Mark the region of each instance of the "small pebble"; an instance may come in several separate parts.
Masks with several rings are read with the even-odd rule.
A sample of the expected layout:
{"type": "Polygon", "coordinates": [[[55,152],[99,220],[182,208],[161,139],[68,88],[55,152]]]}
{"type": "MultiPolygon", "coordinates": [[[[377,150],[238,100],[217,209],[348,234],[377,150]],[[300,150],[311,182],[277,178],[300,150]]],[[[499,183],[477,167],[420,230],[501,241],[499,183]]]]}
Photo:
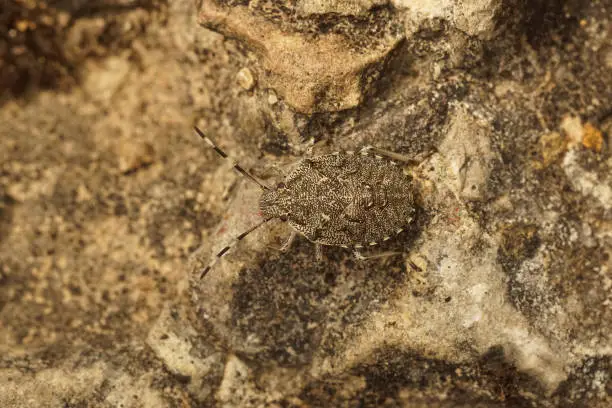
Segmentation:
{"type": "Polygon", "coordinates": [[[247,91],[252,89],[253,88],[255,84],[255,80],[251,71],[251,70],[245,67],[241,69],[238,73],[236,78],[238,83],[243,89],[247,90],[247,91]]]}
{"type": "Polygon", "coordinates": [[[573,147],[580,144],[582,142],[583,132],[583,126],[580,118],[576,116],[569,115],[565,115],[562,120],[560,126],[561,130],[564,132],[568,142],[569,147],[573,147]]]}
{"type": "Polygon", "coordinates": [[[278,98],[274,92],[272,91],[271,90],[268,96],[268,103],[271,105],[273,105],[277,103],[278,102],[278,98]]]}

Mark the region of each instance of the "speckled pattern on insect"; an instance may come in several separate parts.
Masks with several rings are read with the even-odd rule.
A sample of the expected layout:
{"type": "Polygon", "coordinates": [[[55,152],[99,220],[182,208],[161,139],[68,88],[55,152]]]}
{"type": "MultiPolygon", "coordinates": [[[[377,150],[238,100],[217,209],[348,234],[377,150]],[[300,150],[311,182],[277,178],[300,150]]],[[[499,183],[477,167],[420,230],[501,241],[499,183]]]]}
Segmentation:
{"type": "MultiPolygon", "coordinates": [[[[341,152],[305,158],[297,166],[285,179],[274,187],[267,187],[235,162],[233,168],[259,185],[263,191],[260,201],[260,208],[264,221],[236,237],[235,243],[267,221],[277,218],[287,222],[295,230],[282,249],[288,248],[297,232],[317,245],[317,253],[319,257],[321,245],[336,246],[358,250],[388,240],[412,222],[415,212],[414,186],[403,170],[392,158],[401,158],[401,155],[368,146],[358,152],[341,152]]],[[[222,249],[202,272],[201,278],[207,273],[218,259],[231,248],[232,244],[222,249]]],[[[215,151],[225,158],[229,157],[196,127],[196,131],[215,151]]]]}

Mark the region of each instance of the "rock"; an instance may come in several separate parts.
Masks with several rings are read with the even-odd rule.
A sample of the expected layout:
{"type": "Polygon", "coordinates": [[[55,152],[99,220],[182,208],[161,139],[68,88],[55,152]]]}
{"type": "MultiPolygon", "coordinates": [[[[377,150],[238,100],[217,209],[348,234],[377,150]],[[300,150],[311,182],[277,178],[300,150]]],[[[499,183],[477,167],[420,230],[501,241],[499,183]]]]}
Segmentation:
{"type": "Polygon", "coordinates": [[[243,68],[238,72],[237,76],[237,80],[240,86],[245,90],[251,90],[255,85],[255,80],[251,71],[247,68],[243,68]]]}
{"type": "Polygon", "coordinates": [[[559,132],[552,132],[548,133],[544,133],[540,138],[540,144],[543,161],[543,165],[546,167],[562,155],[566,151],[567,145],[567,141],[563,139],[563,138],[559,132]]]}
{"type": "Polygon", "coordinates": [[[212,350],[204,350],[208,355],[202,355],[202,349],[191,343],[198,333],[184,320],[185,315],[174,310],[181,308],[167,306],[162,312],[158,320],[149,333],[147,339],[148,344],[159,358],[172,373],[189,379],[188,387],[191,394],[200,401],[204,401],[212,391],[211,380],[220,375],[223,365],[222,366],[223,354],[212,350]]]}
{"type": "Polygon", "coordinates": [[[81,8],[82,17],[62,19],[69,48],[85,60],[76,67],[84,80],[65,92],[35,90],[0,107],[0,179],[0,406],[248,407],[447,406],[611,407],[612,282],[611,159],[609,147],[612,72],[608,69],[610,5],[604,2],[557,2],[361,1],[229,2],[203,5],[208,24],[239,39],[235,41],[199,27],[191,0],[175,0],[149,13],[142,5],[124,15],[124,7],[81,8]],[[414,220],[399,235],[363,253],[373,258],[357,261],[349,249],[326,247],[319,262],[313,244],[299,236],[287,252],[278,251],[291,230],[284,222],[270,221],[234,244],[238,235],[262,220],[257,207],[261,189],[244,180],[191,130],[196,123],[230,156],[271,187],[308,155],[359,149],[371,145],[398,153],[418,205],[414,220]],[[200,268],[229,243],[232,247],[203,280],[199,279],[200,268]],[[249,91],[237,83],[237,72],[248,69],[254,81],[249,91]]]}
{"type": "Polygon", "coordinates": [[[89,94],[92,99],[102,103],[110,103],[111,99],[125,80],[130,70],[130,65],[125,57],[111,57],[99,63],[91,63],[88,68],[88,72],[84,84],[84,88],[89,94]]]}
{"type": "Polygon", "coordinates": [[[224,375],[216,396],[221,403],[225,405],[236,406],[242,405],[248,400],[252,398],[256,390],[250,371],[249,367],[235,355],[230,355],[226,364],[224,375]]]}
{"type": "Polygon", "coordinates": [[[600,153],[604,144],[603,133],[596,127],[589,123],[583,124],[580,118],[572,115],[565,115],[562,120],[560,126],[567,139],[567,144],[569,148],[574,148],[580,145],[595,152],[600,153]]]}
{"type": "Polygon", "coordinates": [[[497,27],[496,16],[502,5],[502,0],[473,0],[469,1],[454,1],[453,18],[456,27],[469,35],[487,39],[491,38],[494,34],[497,27]]]}
{"type": "Polygon", "coordinates": [[[591,124],[590,123],[586,123],[583,128],[582,144],[585,148],[590,149],[598,153],[601,153],[604,143],[603,133],[598,129],[591,124]]]}
{"type": "Polygon", "coordinates": [[[152,164],[155,158],[155,152],[153,146],[148,143],[139,143],[129,140],[124,139],[115,145],[115,149],[117,156],[118,164],[117,162],[118,168],[121,173],[128,173],[133,172],[152,164]]]}
{"type": "Polygon", "coordinates": [[[579,117],[570,115],[565,115],[562,120],[560,127],[564,133],[568,141],[568,147],[571,148],[575,147],[581,144],[583,139],[584,131],[581,119],[579,117]]]}
{"type": "Polygon", "coordinates": [[[278,102],[278,98],[276,94],[273,90],[270,90],[269,94],[268,95],[268,102],[270,105],[274,105],[278,102]]]}
{"type": "Polygon", "coordinates": [[[432,0],[416,2],[407,0],[392,0],[391,3],[398,9],[403,11],[406,16],[408,34],[416,31],[424,22],[439,18],[447,20],[455,27],[469,35],[485,39],[491,38],[495,35],[496,27],[496,22],[495,17],[502,5],[501,0],[473,0],[469,1],[447,0],[432,0]]]}
{"type": "Polygon", "coordinates": [[[162,408],[168,405],[161,392],[157,390],[154,383],[154,379],[147,375],[134,379],[130,373],[113,373],[110,383],[110,391],[104,400],[104,404],[113,407],[117,407],[136,408],[144,406],[154,408],[162,408]]]}
{"type": "Polygon", "coordinates": [[[105,21],[103,17],[95,17],[93,18],[82,18],[75,21],[68,29],[66,34],[65,47],[74,59],[81,57],[84,52],[93,52],[100,53],[103,49],[98,42],[103,33],[107,23],[105,21]]]}
{"type": "Polygon", "coordinates": [[[595,199],[594,205],[599,205],[608,210],[612,209],[612,177],[609,173],[600,176],[595,172],[587,170],[580,165],[578,152],[575,150],[570,150],[565,156],[562,165],[566,175],[573,188],[577,191],[586,196],[595,199]]]}
{"type": "Polygon", "coordinates": [[[401,36],[385,28],[373,36],[369,33],[361,42],[343,35],[331,32],[312,36],[294,29],[288,29],[268,19],[247,7],[241,6],[222,6],[213,1],[202,2],[199,17],[200,24],[243,42],[247,47],[258,55],[263,74],[262,82],[273,89],[296,111],[309,114],[322,111],[338,111],[356,107],[362,100],[375,71],[380,69],[393,49],[400,43],[401,36]]]}
{"type": "Polygon", "coordinates": [[[80,184],[77,189],[76,192],[76,196],[75,198],[77,202],[84,202],[88,201],[92,199],[92,195],[91,193],[84,184],[80,184]]]}
{"type": "Polygon", "coordinates": [[[449,125],[446,138],[439,147],[440,152],[449,162],[451,171],[455,181],[453,189],[458,196],[468,200],[478,200],[486,197],[486,186],[492,167],[494,156],[490,143],[490,128],[470,114],[463,108],[459,108],[454,114],[449,125]]]}
{"type": "Polygon", "coordinates": [[[297,2],[296,8],[303,15],[320,14],[335,13],[343,15],[361,15],[369,11],[373,8],[382,6],[388,3],[388,0],[342,0],[338,1],[330,0],[301,0],[297,2]]]}
{"type": "Polygon", "coordinates": [[[0,382],[2,389],[0,396],[0,406],[10,408],[34,406],[45,408],[52,408],[63,405],[68,401],[79,401],[91,398],[95,389],[101,386],[109,372],[108,366],[101,361],[91,366],[76,369],[72,367],[58,368],[52,368],[41,370],[34,374],[24,373],[17,369],[8,369],[0,370],[0,382]]]}

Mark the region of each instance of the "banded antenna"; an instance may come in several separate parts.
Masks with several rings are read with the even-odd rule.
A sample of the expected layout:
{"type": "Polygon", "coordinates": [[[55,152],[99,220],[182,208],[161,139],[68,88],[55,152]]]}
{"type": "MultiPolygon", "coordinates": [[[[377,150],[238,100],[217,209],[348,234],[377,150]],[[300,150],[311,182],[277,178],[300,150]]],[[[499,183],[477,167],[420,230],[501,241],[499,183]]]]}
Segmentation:
{"type": "Polygon", "coordinates": [[[223,158],[230,161],[234,169],[240,174],[255,183],[264,190],[269,190],[270,188],[258,180],[251,174],[240,165],[229,157],[226,153],[222,150],[196,126],[194,129],[199,136],[217,153],[223,158]]]}
{"type": "MultiPolygon", "coordinates": [[[[251,181],[257,184],[262,190],[269,190],[270,188],[258,180],[251,174],[236,162],[233,160],[197,127],[193,128],[199,136],[218,154],[223,158],[231,162],[234,170],[251,181]]],[[[245,237],[252,232],[269,221],[274,218],[268,218],[263,220],[254,226],[243,232],[232,240],[232,242],[222,248],[202,271],[200,274],[200,280],[204,278],[206,275],[218,261],[221,258],[234,246],[245,237]]]]}
{"type": "Polygon", "coordinates": [[[250,233],[255,230],[274,218],[268,218],[263,220],[254,226],[239,235],[230,243],[220,250],[216,255],[210,262],[202,271],[200,274],[200,280],[204,278],[206,275],[218,261],[221,258],[234,246],[245,237],[250,233]]]}

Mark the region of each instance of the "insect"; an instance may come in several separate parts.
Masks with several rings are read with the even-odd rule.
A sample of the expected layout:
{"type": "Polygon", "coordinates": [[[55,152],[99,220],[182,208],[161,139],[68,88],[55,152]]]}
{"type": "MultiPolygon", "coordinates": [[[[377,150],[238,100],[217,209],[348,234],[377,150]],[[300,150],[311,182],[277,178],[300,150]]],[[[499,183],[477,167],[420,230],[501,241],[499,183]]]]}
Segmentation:
{"type": "MultiPolygon", "coordinates": [[[[396,161],[412,161],[401,155],[367,145],[358,152],[345,151],[302,159],[285,180],[272,187],[265,185],[234,161],[233,168],[239,173],[259,186],[263,191],[258,205],[264,220],[237,236],[232,243],[221,249],[200,274],[201,280],[219,259],[248,234],[269,221],[277,218],[288,223],[293,229],[290,236],[280,250],[287,251],[297,234],[301,234],[316,245],[317,259],[322,257],[321,245],[345,247],[352,249],[358,259],[367,259],[360,254],[359,250],[388,240],[412,222],[415,215],[415,188],[396,161]]],[[[196,133],[222,157],[229,160],[228,156],[196,126],[196,133]]]]}

